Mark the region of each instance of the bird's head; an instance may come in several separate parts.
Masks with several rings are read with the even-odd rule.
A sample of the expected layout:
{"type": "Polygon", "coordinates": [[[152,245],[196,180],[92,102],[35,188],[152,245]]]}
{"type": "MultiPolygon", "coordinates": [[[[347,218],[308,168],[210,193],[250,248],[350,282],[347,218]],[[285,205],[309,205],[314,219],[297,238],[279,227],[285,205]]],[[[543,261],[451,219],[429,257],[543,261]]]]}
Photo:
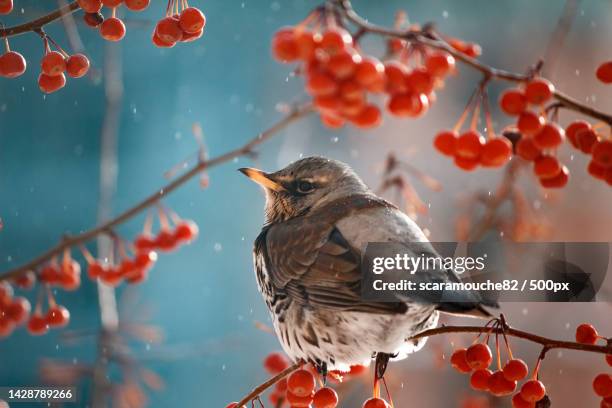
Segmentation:
{"type": "Polygon", "coordinates": [[[346,163],[321,157],[308,157],[294,162],[281,170],[271,173],[252,168],[242,168],[238,170],[263,187],[266,193],[266,223],[280,222],[306,213],[312,209],[331,201],[354,194],[364,193],[369,190],[352,169],[346,163]]]}

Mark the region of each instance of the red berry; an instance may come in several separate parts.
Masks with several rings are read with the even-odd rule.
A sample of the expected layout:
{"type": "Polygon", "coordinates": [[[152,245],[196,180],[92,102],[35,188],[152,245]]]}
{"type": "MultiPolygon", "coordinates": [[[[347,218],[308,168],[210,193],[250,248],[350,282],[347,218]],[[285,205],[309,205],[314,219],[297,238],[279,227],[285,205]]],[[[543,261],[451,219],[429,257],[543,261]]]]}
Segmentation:
{"type": "Polygon", "coordinates": [[[321,39],[321,35],[318,33],[314,33],[311,31],[300,27],[294,31],[295,41],[297,48],[299,58],[306,61],[314,59],[316,51],[320,43],[321,39]]]}
{"type": "Polygon", "coordinates": [[[471,171],[477,168],[481,161],[477,158],[467,158],[456,155],[454,158],[454,164],[461,169],[467,171],[471,171]]]}
{"type": "Polygon", "coordinates": [[[549,81],[543,78],[535,78],[527,83],[525,87],[525,96],[528,102],[533,104],[537,104],[539,105],[544,103],[550,99],[553,96],[555,89],[554,85],[549,81]]]}
{"type": "Polygon", "coordinates": [[[591,152],[594,162],[606,168],[612,166],[612,140],[605,140],[596,143],[593,147],[591,152]]]}
{"type": "Polygon", "coordinates": [[[525,401],[532,402],[536,402],[542,399],[546,395],[546,391],[545,387],[543,383],[537,380],[530,380],[525,382],[522,387],[520,392],[521,396],[525,401]]]}
{"type": "Polygon", "coordinates": [[[100,265],[97,261],[92,263],[88,265],[87,273],[90,279],[95,280],[102,275],[105,271],[101,264],[100,265]]]}
{"type": "Polygon", "coordinates": [[[597,68],[596,73],[596,77],[602,82],[606,84],[608,84],[612,83],[612,61],[608,61],[603,63],[597,68]]]}
{"type": "Polygon", "coordinates": [[[330,95],[336,92],[338,88],[338,84],[336,80],[328,74],[323,72],[312,72],[308,77],[306,83],[306,91],[310,94],[314,96],[323,95],[330,95]]]}
{"type": "Polygon", "coordinates": [[[170,251],[175,249],[178,243],[176,238],[173,233],[167,230],[161,230],[158,234],[155,239],[155,247],[161,250],[166,251],[170,251]]]}
{"type": "Polygon", "coordinates": [[[205,16],[198,8],[194,7],[188,7],[181,12],[179,19],[179,23],[180,27],[184,32],[193,34],[198,32],[202,30],[206,24],[206,20],[205,16]]]}
{"type": "Polygon", "coordinates": [[[593,161],[590,161],[587,170],[592,176],[598,179],[605,180],[606,168],[597,163],[593,161]]]}
{"type": "Polygon", "coordinates": [[[385,71],[385,67],[380,60],[372,57],[366,57],[359,63],[356,69],[355,74],[355,79],[359,85],[364,86],[368,86],[373,84],[377,82],[384,81],[385,71]]]}
{"type": "Polygon", "coordinates": [[[134,241],[134,247],[138,250],[142,250],[142,251],[154,249],[155,247],[155,239],[148,235],[146,235],[142,234],[142,235],[137,236],[135,240],[134,241]]]}
{"type": "Polygon", "coordinates": [[[541,155],[541,151],[534,143],[532,138],[522,137],[518,142],[516,146],[516,153],[524,159],[529,161],[533,161],[541,155]]]}
{"type": "Polygon", "coordinates": [[[592,129],[587,129],[577,133],[577,142],[579,149],[583,152],[587,154],[591,154],[593,148],[599,139],[597,133],[592,129]]]}
{"type": "Polygon", "coordinates": [[[542,127],[540,131],[535,134],[533,138],[535,145],[542,149],[554,148],[560,145],[563,141],[565,136],[564,131],[558,124],[554,123],[547,123],[542,127]]]}
{"type": "Polygon", "coordinates": [[[166,42],[159,38],[156,32],[154,32],[152,37],[152,41],[154,45],[160,48],[171,48],[175,46],[177,44],[174,42],[166,42]]]}
{"type": "Polygon", "coordinates": [[[197,237],[199,230],[198,225],[193,221],[189,220],[187,221],[183,221],[178,224],[175,228],[174,233],[175,238],[179,241],[186,241],[188,242],[192,240],[197,237]]]}
{"type": "Polygon", "coordinates": [[[157,253],[153,251],[145,251],[143,252],[138,252],[135,257],[133,261],[135,268],[140,269],[144,269],[148,268],[157,261],[157,253]]]}
{"type": "Polygon", "coordinates": [[[5,311],[7,316],[12,320],[15,325],[19,325],[25,322],[29,315],[31,308],[29,301],[25,298],[21,297],[15,297],[5,311]]]}
{"type": "Polygon", "coordinates": [[[612,397],[612,375],[604,373],[597,375],[593,381],[593,389],[597,395],[603,398],[612,397]]]}
{"type": "Polygon", "coordinates": [[[326,65],[327,70],[336,78],[341,79],[347,78],[353,75],[361,61],[361,57],[358,53],[351,49],[344,49],[331,56],[326,65]]]}
{"type": "Polygon", "coordinates": [[[434,145],[437,150],[443,154],[447,156],[453,156],[455,153],[455,149],[456,143],[458,136],[457,132],[453,131],[441,131],[435,136],[434,141],[434,145]]]}
{"type": "Polygon", "coordinates": [[[67,72],[70,77],[77,78],[83,77],[88,71],[90,66],[90,62],[86,56],[82,54],[74,54],[69,57],[66,62],[66,66],[67,72]]]}
{"type": "Polygon", "coordinates": [[[99,26],[104,21],[104,17],[100,12],[88,13],[87,12],[83,15],[83,19],[86,24],[90,27],[95,28],[99,26]]]}
{"type": "Polygon", "coordinates": [[[14,0],[0,0],[0,14],[3,15],[8,14],[12,11],[14,6],[13,1],[14,0]]]}
{"type": "Polygon", "coordinates": [[[0,56],[0,76],[11,78],[15,78],[21,75],[26,71],[27,65],[25,58],[19,53],[14,51],[10,51],[0,56]]]}
{"type": "Polygon", "coordinates": [[[274,375],[279,373],[289,367],[289,362],[285,355],[279,352],[273,352],[268,355],[265,359],[263,363],[264,367],[269,373],[274,375]]]}
{"type": "Polygon", "coordinates": [[[429,108],[429,101],[427,97],[424,93],[396,94],[391,97],[387,106],[388,111],[397,117],[417,117],[423,114],[429,108]]]}
{"type": "Polygon", "coordinates": [[[568,183],[569,179],[569,171],[566,166],[562,166],[559,174],[551,178],[541,178],[540,183],[542,187],[549,188],[559,188],[563,187],[568,183]]]}
{"type": "Polygon", "coordinates": [[[561,171],[561,166],[557,158],[553,156],[546,155],[542,155],[534,161],[534,171],[536,175],[540,178],[551,178],[557,176],[561,171]]]}
{"type": "Polygon", "coordinates": [[[337,28],[328,28],[322,35],[320,46],[325,50],[331,55],[335,54],[341,51],[347,47],[352,45],[352,37],[350,33],[345,29],[335,27],[337,28]]]}
{"type": "Polygon", "coordinates": [[[362,408],[389,408],[389,404],[384,400],[380,398],[371,398],[367,400],[363,404],[362,408]]]}
{"type": "Polygon", "coordinates": [[[185,43],[186,42],[191,42],[196,40],[202,37],[204,31],[202,28],[200,31],[193,33],[186,33],[184,32],[182,37],[181,42],[185,43]]]}
{"type": "Polygon", "coordinates": [[[487,391],[489,388],[488,381],[492,374],[492,371],[485,369],[478,369],[471,374],[470,380],[470,384],[473,389],[483,391],[487,391]]]}
{"type": "Polygon", "coordinates": [[[595,328],[590,324],[583,323],[577,327],[575,336],[577,343],[590,344],[595,344],[597,341],[599,336],[595,328]]]}
{"type": "Polygon", "coordinates": [[[287,401],[291,407],[302,408],[309,408],[313,402],[313,398],[312,393],[310,395],[302,397],[294,394],[289,391],[287,391],[285,395],[287,401]]]}
{"type": "Polygon", "coordinates": [[[367,129],[378,126],[382,121],[382,115],[379,108],[375,105],[366,105],[361,111],[360,113],[355,116],[350,118],[352,123],[356,126],[362,129],[367,129]]]}
{"type": "Polygon", "coordinates": [[[426,94],[424,95],[430,94],[433,90],[435,84],[435,80],[429,72],[423,68],[416,68],[407,75],[406,80],[407,86],[411,92],[426,94]]]}
{"type": "Polygon", "coordinates": [[[70,319],[70,315],[69,311],[65,307],[60,305],[56,305],[56,306],[49,308],[46,317],[47,324],[51,327],[63,327],[67,325],[70,319]]]}
{"type": "Polygon", "coordinates": [[[183,35],[183,31],[179,23],[179,19],[174,16],[166,17],[160,20],[157,24],[155,30],[155,34],[163,41],[167,43],[175,43],[181,40],[183,35]]]}
{"type": "Polygon", "coordinates": [[[41,73],[38,78],[38,82],[40,90],[48,94],[56,91],[64,87],[66,82],[65,74],[61,74],[56,76],[49,76],[43,73],[41,73]]]}
{"type": "Polygon", "coordinates": [[[519,359],[512,359],[507,362],[503,368],[503,372],[506,379],[510,381],[516,381],[521,380],[528,375],[528,366],[523,360],[519,359]]]}
{"type": "Polygon", "coordinates": [[[397,61],[390,61],[384,63],[384,69],[386,85],[386,91],[391,94],[400,93],[404,93],[408,91],[407,83],[406,79],[408,75],[408,71],[407,67],[403,64],[397,61]]]}
{"type": "Polygon", "coordinates": [[[294,395],[300,397],[306,397],[310,396],[313,392],[316,386],[314,377],[312,373],[306,370],[301,369],[294,372],[288,377],[287,384],[288,390],[294,395]]]}
{"type": "Polygon", "coordinates": [[[116,17],[112,17],[104,20],[100,27],[100,33],[102,37],[106,40],[110,41],[115,42],[119,41],[124,38],[126,32],[126,28],[122,20],[116,17]]]}
{"type": "Polygon", "coordinates": [[[466,354],[467,350],[463,348],[455,351],[452,353],[450,361],[452,366],[459,372],[464,373],[468,373],[472,371],[472,369],[467,362],[466,358],[466,354]]]}
{"type": "Polygon", "coordinates": [[[66,61],[64,57],[60,52],[54,51],[50,51],[42,58],[41,63],[41,68],[43,73],[49,76],[57,76],[63,73],[66,69],[66,61]]]}
{"type": "Polygon", "coordinates": [[[503,371],[496,371],[489,377],[488,382],[488,386],[489,390],[493,395],[498,396],[502,396],[509,395],[515,391],[517,385],[516,381],[511,381],[505,378],[503,371]]]}
{"type": "Polygon", "coordinates": [[[102,7],[102,1],[100,0],[77,0],[77,2],[81,9],[82,9],[87,13],[95,13],[99,12],[102,7]]]}
{"type": "Polygon", "coordinates": [[[150,0],[125,0],[124,2],[126,7],[130,10],[135,11],[141,11],[145,9],[149,6],[150,0]]]}
{"type": "Polygon", "coordinates": [[[535,408],[535,402],[531,402],[525,401],[521,395],[520,391],[519,393],[515,394],[512,399],[512,407],[515,408],[535,408]]]}
{"type": "Polygon", "coordinates": [[[443,77],[447,75],[454,70],[455,66],[455,58],[451,55],[445,52],[436,51],[438,52],[433,52],[427,55],[425,61],[425,66],[431,75],[438,77],[443,77]]]}
{"type": "Polygon", "coordinates": [[[466,352],[466,360],[469,366],[473,369],[483,369],[487,368],[490,364],[492,360],[492,354],[490,349],[488,345],[483,343],[478,343],[469,347],[466,352]]]}
{"type": "Polygon", "coordinates": [[[320,389],[314,394],[313,401],[314,408],[336,408],[339,400],[336,391],[329,387],[325,387],[320,389]]]}
{"type": "Polygon", "coordinates": [[[566,127],[565,132],[566,136],[574,147],[579,148],[578,139],[578,135],[581,131],[591,130],[591,124],[583,120],[577,120],[572,122],[566,127]]]}
{"type": "Polygon", "coordinates": [[[19,288],[27,290],[31,289],[34,285],[36,281],[36,275],[33,271],[29,270],[15,278],[13,282],[14,282],[15,286],[19,287],[19,288]]]}
{"type": "Polygon", "coordinates": [[[487,141],[483,147],[480,159],[480,164],[487,167],[498,167],[503,165],[509,161],[512,155],[512,145],[509,140],[504,137],[497,137],[487,141]]]}
{"type": "Polygon", "coordinates": [[[296,40],[295,31],[293,27],[284,27],[275,33],[272,40],[272,50],[274,58],[282,62],[291,62],[297,60],[300,55],[297,41],[296,40]]]}
{"type": "Polygon", "coordinates": [[[524,94],[521,90],[517,89],[508,89],[501,95],[499,103],[501,108],[506,114],[511,115],[518,115],[526,109],[527,105],[527,100],[524,94]]]}
{"type": "Polygon", "coordinates": [[[45,334],[48,330],[48,323],[45,317],[39,312],[34,312],[36,313],[32,314],[28,322],[27,328],[29,333],[33,335],[40,335],[45,334]]]}
{"type": "Polygon", "coordinates": [[[471,130],[460,135],[456,143],[456,155],[463,158],[472,159],[477,159],[480,157],[485,141],[484,137],[477,131],[471,130]]]}
{"type": "Polygon", "coordinates": [[[4,315],[0,312],[0,339],[3,338],[8,337],[13,331],[15,327],[14,323],[9,317],[4,315]]]}
{"type": "Polygon", "coordinates": [[[517,126],[520,132],[525,135],[531,135],[535,134],[544,126],[545,122],[545,118],[541,115],[537,113],[530,111],[523,111],[519,116],[517,122],[517,126]]]}

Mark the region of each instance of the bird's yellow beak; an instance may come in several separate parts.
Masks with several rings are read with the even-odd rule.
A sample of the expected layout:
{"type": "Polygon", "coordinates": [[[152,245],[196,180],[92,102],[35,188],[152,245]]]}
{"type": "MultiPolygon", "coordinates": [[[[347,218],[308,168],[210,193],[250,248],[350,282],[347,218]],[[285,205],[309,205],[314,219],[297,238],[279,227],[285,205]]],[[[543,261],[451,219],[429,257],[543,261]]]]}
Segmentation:
{"type": "Polygon", "coordinates": [[[275,191],[285,191],[285,188],[279,183],[273,180],[268,173],[262,171],[254,168],[241,168],[237,169],[244,174],[252,180],[258,184],[268,189],[275,191]]]}

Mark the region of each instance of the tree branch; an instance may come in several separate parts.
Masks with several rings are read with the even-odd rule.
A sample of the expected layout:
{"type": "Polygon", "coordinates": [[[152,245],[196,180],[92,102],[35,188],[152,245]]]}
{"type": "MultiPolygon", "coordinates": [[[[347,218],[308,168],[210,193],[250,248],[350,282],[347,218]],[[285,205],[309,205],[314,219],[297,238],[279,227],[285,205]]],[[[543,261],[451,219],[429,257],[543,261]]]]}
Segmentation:
{"type": "Polygon", "coordinates": [[[0,29],[0,37],[10,37],[29,32],[38,30],[47,24],[61,18],[65,15],[72,13],[80,8],[76,0],[67,5],[59,8],[56,10],[48,14],[34,20],[16,26],[0,29]]]}
{"type": "MultiPolygon", "coordinates": [[[[531,77],[528,75],[515,73],[489,66],[476,59],[454,49],[447,42],[440,38],[430,31],[419,31],[401,30],[389,28],[373,24],[368,21],[355,12],[349,0],[339,0],[334,2],[337,6],[339,13],[345,17],[362,31],[389,37],[401,38],[407,41],[422,44],[426,46],[444,51],[452,55],[458,60],[479,71],[486,77],[494,79],[498,79],[517,83],[526,81],[531,77]]],[[[580,102],[560,91],[556,90],[554,94],[554,98],[561,103],[564,107],[605,122],[612,126],[612,115],[606,113],[584,104],[580,102]]]]}
{"type": "Polygon", "coordinates": [[[269,379],[255,388],[248,394],[237,403],[236,407],[239,408],[246,407],[246,404],[259,396],[265,391],[269,388],[301,367],[305,363],[300,360],[273,377],[269,379]]]}
{"type": "Polygon", "coordinates": [[[612,354],[612,345],[604,346],[585,344],[574,342],[551,339],[528,332],[516,329],[506,325],[501,327],[473,326],[442,326],[424,331],[409,338],[406,340],[415,340],[443,334],[454,333],[492,333],[501,334],[505,333],[506,335],[530,341],[541,345],[548,350],[553,349],[567,349],[606,354],[612,354]]]}
{"type": "Polygon", "coordinates": [[[101,233],[109,232],[118,225],[123,223],[148,208],[198,174],[207,169],[226,162],[238,157],[253,153],[253,148],[269,139],[290,124],[312,112],[312,105],[309,103],[296,107],[283,118],[266,130],[256,136],[244,145],[219,156],[207,160],[201,161],[171,182],[158,190],[143,200],[114,218],[89,230],[74,236],[64,236],[63,240],[55,246],[23,265],[0,274],[0,281],[14,278],[29,270],[33,270],[67,248],[89,241],[101,233]]]}

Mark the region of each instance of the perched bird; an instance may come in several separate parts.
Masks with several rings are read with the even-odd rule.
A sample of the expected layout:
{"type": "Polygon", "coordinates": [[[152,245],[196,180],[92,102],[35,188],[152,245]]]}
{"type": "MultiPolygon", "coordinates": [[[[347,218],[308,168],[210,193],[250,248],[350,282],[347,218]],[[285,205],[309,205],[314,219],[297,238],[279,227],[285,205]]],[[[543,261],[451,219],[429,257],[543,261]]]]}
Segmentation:
{"type": "MultiPolygon", "coordinates": [[[[276,172],[268,173],[252,168],[238,169],[265,189],[265,224],[254,245],[254,261],[257,283],[271,314],[275,331],[284,350],[295,361],[302,359],[313,363],[323,370],[348,370],[351,365],[369,364],[373,356],[383,356],[382,363],[385,367],[389,357],[401,359],[422,347],[426,340],[406,341],[414,334],[436,326],[440,312],[487,314],[476,297],[453,303],[437,303],[433,300],[398,297],[396,302],[364,301],[361,296],[361,254],[368,242],[425,243],[434,251],[420,228],[398,208],[375,195],[349,166],[341,162],[321,157],[309,157],[297,161],[276,172]]],[[[454,271],[441,270],[428,273],[428,278],[440,281],[458,281],[454,271]]]]}

